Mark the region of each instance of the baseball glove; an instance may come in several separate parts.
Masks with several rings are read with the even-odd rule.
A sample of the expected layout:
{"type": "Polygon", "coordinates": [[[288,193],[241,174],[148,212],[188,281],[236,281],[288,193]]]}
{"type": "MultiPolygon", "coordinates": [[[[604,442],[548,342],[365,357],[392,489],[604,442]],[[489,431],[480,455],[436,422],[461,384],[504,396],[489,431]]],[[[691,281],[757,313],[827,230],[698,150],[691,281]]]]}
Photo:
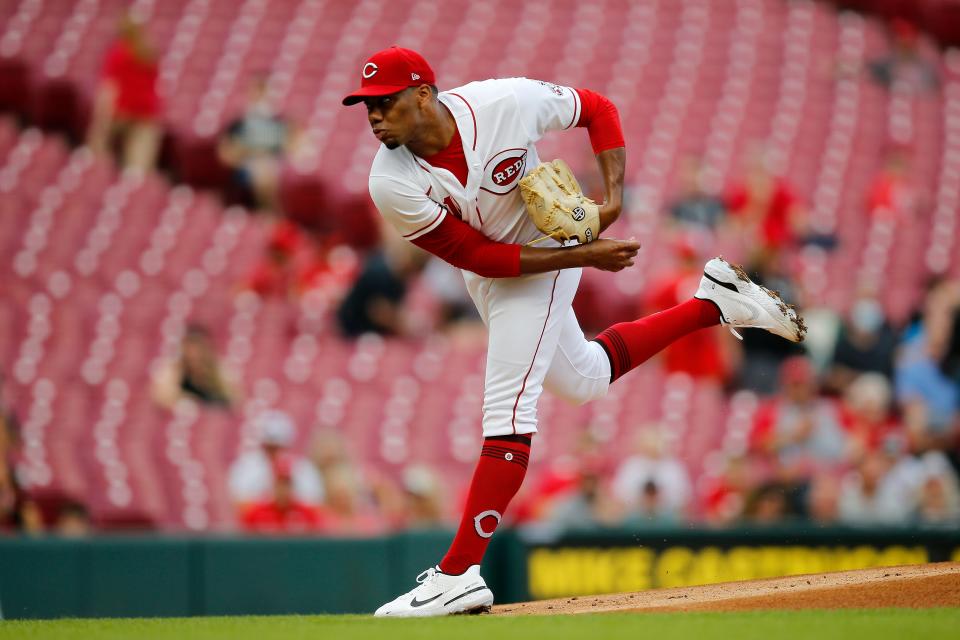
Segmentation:
{"type": "Polygon", "coordinates": [[[548,163],[542,163],[520,181],[521,196],[525,202],[528,214],[536,226],[547,236],[562,241],[576,239],[581,244],[586,244],[598,238],[600,228],[599,207],[591,200],[584,196],[578,183],[567,164],[562,160],[558,159],[548,163]]]}

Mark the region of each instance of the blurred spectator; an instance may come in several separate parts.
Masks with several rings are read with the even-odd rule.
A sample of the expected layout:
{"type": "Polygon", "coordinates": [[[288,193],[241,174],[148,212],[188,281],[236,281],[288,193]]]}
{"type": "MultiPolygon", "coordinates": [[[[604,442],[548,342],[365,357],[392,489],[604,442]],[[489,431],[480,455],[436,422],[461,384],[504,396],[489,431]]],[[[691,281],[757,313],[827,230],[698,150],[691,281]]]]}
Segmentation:
{"type": "MultiPolygon", "coordinates": [[[[592,429],[586,427],[580,433],[573,446],[559,455],[553,456],[544,462],[544,468],[537,474],[535,483],[524,484],[505,518],[519,524],[526,524],[545,519],[556,504],[564,500],[576,491],[584,469],[594,469],[599,474],[604,475],[613,470],[611,462],[604,449],[603,444],[592,429]]],[[[465,492],[461,500],[461,508],[466,500],[465,492]]]]}
{"type": "Polygon", "coordinates": [[[942,372],[956,384],[960,386],[960,279],[947,281],[939,288],[931,301],[930,326],[932,345],[936,352],[940,354],[940,367],[942,372]]]}
{"type": "Polygon", "coordinates": [[[336,535],[376,535],[384,533],[387,528],[387,522],[376,510],[358,469],[348,464],[340,464],[325,473],[326,511],[324,531],[336,535]]]}
{"type": "Polygon", "coordinates": [[[17,454],[18,437],[10,413],[0,412],[0,533],[11,531],[30,533],[36,533],[43,530],[43,522],[41,513],[34,501],[27,495],[17,476],[15,462],[17,454]]]}
{"type": "Polygon", "coordinates": [[[247,105],[242,115],[228,125],[218,144],[218,154],[221,160],[231,171],[232,186],[238,190],[244,205],[277,212],[280,171],[285,156],[291,145],[292,137],[289,125],[276,111],[269,98],[266,77],[257,77],[251,83],[247,105]]]}
{"type": "Polygon", "coordinates": [[[892,378],[894,357],[898,335],[886,318],[883,308],[875,297],[863,294],[854,304],[849,314],[840,327],[834,349],[831,366],[827,380],[827,387],[841,393],[858,374],[868,372],[876,372],[892,378]]]}
{"type": "MultiPolygon", "coordinates": [[[[664,368],[668,372],[683,372],[695,378],[724,383],[731,372],[728,362],[732,357],[725,352],[724,343],[730,337],[724,332],[700,330],[678,339],[664,349],[661,356],[664,368]]],[[[706,245],[708,241],[699,237],[694,231],[678,234],[674,244],[677,263],[676,268],[656,280],[651,286],[650,293],[646,298],[644,315],[665,310],[689,299],[696,291],[703,273],[703,262],[699,246],[706,245]]]]}
{"type": "Polygon", "coordinates": [[[908,522],[917,505],[917,489],[914,474],[910,468],[914,463],[909,457],[900,457],[896,450],[873,450],[864,456],[855,469],[847,474],[842,481],[839,498],[839,518],[842,523],[855,525],[900,524],[908,522]]]}
{"type": "Polygon", "coordinates": [[[923,318],[907,330],[897,361],[895,378],[897,398],[901,405],[905,424],[909,432],[913,449],[920,452],[935,449],[954,453],[960,441],[960,383],[955,372],[951,375],[951,361],[956,357],[958,324],[960,324],[960,283],[949,281],[933,285],[928,296],[923,318]]]}
{"type": "Polygon", "coordinates": [[[678,524],[681,520],[681,514],[677,512],[666,509],[663,500],[660,486],[653,480],[647,480],[642,488],[634,509],[626,513],[621,524],[628,526],[636,526],[642,523],[655,524],[678,524]]]}
{"type": "Polygon", "coordinates": [[[205,328],[194,325],[188,327],[181,343],[181,351],[179,357],[160,364],[152,378],[152,396],[159,405],[170,409],[185,397],[209,405],[229,408],[238,396],[232,375],[222,365],[215,351],[210,334],[205,328]]]}
{"type": "Polygon", "coordinates": [[[274,491],[274,482],[278,461],[282,458],[286,459],[292,483],[293,496],[296,501],[312,505],[319,505],[324,495],[324,484],[317,471],[307,458],[289,452],[296,438],[296,428],[291,418],[282,411],[270,410],[259,415],[256,421],[261,446],[240,456],[231,466],[229,472],[229,488],[232,499],[240,506],[270,498],[274,491]]]}
{"type": "Polygon", "coordinates": [[[901,18],[895,18],[889,22],[889,35],[891,46],[890,54],[869,62],[870,74],[874,81],[887,88],[914,93],[923,93],[936,90],[940,83],[939,74],[935,65],[923,56],[920,47],[920,33],[917,27],[908,21],[901,18]]]}
{"type": "Polygon", "coordinates": [[[55,532],[62,537],[77,538],[85,537],[91,534],[93,531],[90,515],[84,504],[75,500],[70,500],[61,505],[54,528],[55,532]]]}
{"type": "Polygon", "coordinates": [[[443,516],[443,497],[439,479],[430,468],[422,465],[413,465],[404,470],[399,483],[378,467],[366,467],[356,463],[348,450],[348,443],[340,429],[329,428],[319,430],[313,435],[310,452],[311,460],[326,488],[332,487],[341,493],[328,499],[328,503],[335,505],[334,513],[327,524],[328,528],[347,531],[355,528],[362,533],[382,529],[403,529],[409,527],[429,527],[439,523],[443,516]],[[353,489],[342,486],[344,482],[354,482],[353,489]]]}
{"type": "Polygon", "coordinates": [[[920,460],[919,479],[920,491],[917,518],[921,523],[935,525],[960,525],[960,485],[957,475],[945,457],[937,451],[925,454],[920,460]]]}
{"type": "Polygon", "coordinates": [[[868,190],[867,209],[871,216],[887,217],[912,220],[918,205],[919,194],[913,179],[911,162],[907,150],[902,147],[894,147],[887,152],[883,166],[875,176],[868,190]]]}
{"type": "Polygon", "coordinates": [[[356,337],[366,333],[375,333],[387,335],[402,335],[408,332],[409,326],[403,307],[411,277],[421,269],[427,256],[415,248],[394,242],[386,244],[383,249],[368,256],[357,279],[341,303],[337,315],[341,330],[346,337],[356,337]]]}
{"type": "Polygon", "coordinates": [[[892,390],[889,380],[880,374],[868,373],[859,376],[849,385],[844,396],[842,420],[848,437],[848,457],[852,460],[858,460],[867,453],[878,450],[904,452],[907,448],[906,436],[901,425],[892,412],[892,390]]]}
{"type": "Polygon", "coordinates": [[[541,520],[544,525],[561,529],[587,529],[599,526],[609,526],[615,524],[622,515],[615,501],[611,499],[610,492],[604,489],[602,471],[598,468],[586,464],[579,472],[577,482],[573,490],[555,501],[541,520]]]}
{"type": "Polygon", "coordinates": [[[825,472],[814,476],[806,494],[806,514],[809,519],[819,524],[826,525],[835,523],[839,517],[839,505],[840,483],[834,473],[825,472]]]}
{"type": "Polygon", "coordinates": [[[88,144],[95,153],[106,154],[111,148],[114,138],[120,138],[122,146],[121,158],[124,167],[147,171],[154,169],[162,137],[160,121],[161,102],[157,92],[158,65],[156,52],[147,39],[144,26],[127,15],[121,22],[118,35],[108,50],[95,100],[88,136],[88,144]]]}
{"type": "Polygon", "coordinates": [[[298,500],[295,495],[293,473],[294,459],[284,453],[273,458],[273,494],[270,499],[253,503],[244,509],[241,516],[241,523],[244,531],[260,533],[282,533],[289,534],[309,532],[321,528],[324,520],[320,511],[316,506],[309,505],[298,500]]]}
{"type": "Polygon", "coordinates": [[[298,295],[323,300],[324,304],[337,303],[344,297],[357,276],[360,267],[358,255],[351,247],[341,244],[329,246],[323,236],[310,233],[309,237],[313,244],[313,253],[297,271],[295,291],[298,295]]]}
{"type": "Polygon", "coordinates": [[[346,441],[342,433],[338,429],[329,428],[319,430],[314,433],[311,440],[310,457],[311,461],[322,477],[332,472],[339,466],[350,463],[350,458],[348,454],[346,441]]]}
{"type": "Polygon", "coordinates": [[[759,243],[761,251],[776,251],[790,246],[804,235],[805,213],[801,201],[794,188],[786,179],[773,173],[761,147],[755,146],[747,153],[745,177],[740,181],[732,183],[728,188],[725,198],[728,209],[733,217],[749,236],[759,243]]]}
{"type": "MultiPolygon", "coordinates": [[[[505,518],[519,525],[531,524],[542,520],[549,512],[553,505],[571,493],[579,480],[579,464],[573,455],[563,454],[546,462],[546,468],[539,473],[534,483],[522,486],[516,498],[516,508],[505,514],[505,518]]],[[[466,500],[465,493],[460,500],[461,506],[466,500]]]]}
{"type": "Polygon", "coordinates": [[[659,432],[652,428],[641,431],[637,441],[637,453],[623,460],[615,474],[612,486],[612,492],[626,510],[628,519],[667,521],[676,521],[685,515],[691,498],[692,488],[687,470],[681,461],[669,453],[667,443],[659,432]]]}
{"type": "Polygon", "coordinates": [[[675,221],[682,224],[712,230],[716,228],[723,219],[726,213],[725,201],[717,194],[708,192],[704,189],[702,175],[702,168],[700,159],[689,155],[681,161],[678,180],[678,192],[675,198],[668,206],[668,210],[675,221]]]}
{"type": "Polygon", "coordinates": [[[443,494],[440,480],[435,472],[425,465],[409,465],[402,473],[402,484],[404,499],[404,528],[427,528],[441,526],[444,522],[443,494]]]}
{"type": "Polygon", "coordinates": [[[280,221],[274,226],[267,244],[264,254],[241,285],[242,289],[251,290],[263,297],[275,296],[285,298],[293,295],[296,282],[296,270],[295,259],[303,241],[302,233],[296,225],[289,221],[280,221]]]}
{"type": "Polygon", "coordinates": [[[795,356],[785,360],[780,369],[781,394],[770,401],[757,412],[751,436],[751,443],[754,449],[774,457],[781,480],[789,482],[804,482],[817,473],[823,466],[843,460],[846,453],[846,440],[839,409],[834,401],[819,396],[817,378],[811,362],[803,356],[795,356]]]}
{"type": "Polygon", "coordinates": [[[757,484],[758,472],[752,460],[745,456],[731,455],[725,458],[721,472],[716,477],[707,477],[704,483],[703,500],[704,518],[707,523],[713,525],[728,525],[739,520],[743,515],[747,499],[752,490],[757,484]]]}
{"type": "Polygon", "coordinates": [[[238,289],[252,291],[262,298],[270,298],[306,300],[309,305],[319,304],[326,308],[339,302],[357,277],[358,267],[358,257],[354,249],[342,244],[330,244],[335,240],[304,229],[290,220],[281,220],[274,225],[261,258],[239,284],[238,289]]]}
{"type": "Polygon", "coordinates": [[[795,488],[773,481],[763,483],[747,497],[744,509],[744,516],[746,520],[754,524],[763,525],[777,524],[796,514],[791,510],[791,499],[789,495],[795,488]]]}

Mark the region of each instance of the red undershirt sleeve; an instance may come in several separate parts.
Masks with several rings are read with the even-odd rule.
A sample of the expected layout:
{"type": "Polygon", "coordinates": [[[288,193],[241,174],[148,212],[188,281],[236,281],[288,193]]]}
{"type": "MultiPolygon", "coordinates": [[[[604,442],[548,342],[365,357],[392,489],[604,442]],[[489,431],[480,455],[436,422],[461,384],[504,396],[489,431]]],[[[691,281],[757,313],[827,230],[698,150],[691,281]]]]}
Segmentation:
{"type": "Polygon", "coordinates": [[[625,146],[624,138],[617,109],[613,102],[604,96],[591,90],[578,88],[576,90],[581,100],[581,114],[576,126],[587,128],[594,153],[598,154],[607,150],[625,146]]]}
{"type": "Polygon", "coordinates": [[[503,243],[491,240],[467,224],[448,214],[437,227],[412,241],[417,246],[444,260],[453,266],[473,272],[484,277],[496,278],[515,277],[520,276],[520,245],[503,243]]]}

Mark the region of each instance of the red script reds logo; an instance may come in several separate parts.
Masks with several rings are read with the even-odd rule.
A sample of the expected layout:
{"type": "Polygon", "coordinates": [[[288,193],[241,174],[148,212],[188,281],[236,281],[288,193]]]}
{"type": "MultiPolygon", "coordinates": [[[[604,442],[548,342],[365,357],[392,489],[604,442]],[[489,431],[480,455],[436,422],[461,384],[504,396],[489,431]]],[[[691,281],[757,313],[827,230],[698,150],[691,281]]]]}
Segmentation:
{"type": "Polygon", "coordinates": [[[491,158],[484,169],[484,176],[480,188],[496,195],[504,195],[514,190],[517,186],[519,179],[523,175],[526,164],[527,150],[519,148],[502,150],[491,158]]]}

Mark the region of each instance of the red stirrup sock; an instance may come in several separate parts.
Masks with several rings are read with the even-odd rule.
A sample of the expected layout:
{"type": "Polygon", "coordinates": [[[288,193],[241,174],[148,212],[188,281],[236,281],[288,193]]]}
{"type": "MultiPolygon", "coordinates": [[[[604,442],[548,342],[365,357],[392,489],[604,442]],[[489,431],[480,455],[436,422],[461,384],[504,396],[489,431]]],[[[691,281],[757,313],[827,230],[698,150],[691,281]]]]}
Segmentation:
{"type": "Polygon", "coordinates": [[[455,537],[446,555],[439,564],[440,570],[446,574],[459,575],[475,564],[480,564],[494,531],[497,527],[507,506],[520,487],[526,472],[530,452],[531,434],[485,438],[481,454],[471,482],[464,513],[455,537]]]}
{"type": "Polygon", "coordinates": [[[716,305],[708,301],[693,298],[674,307],[634,321],[615,324],[602,332],[594,339],[604,347],[611,364],[611,382],[641,364],[677,339],[697,330],[720,324],[720,314],[716,305]]]}

